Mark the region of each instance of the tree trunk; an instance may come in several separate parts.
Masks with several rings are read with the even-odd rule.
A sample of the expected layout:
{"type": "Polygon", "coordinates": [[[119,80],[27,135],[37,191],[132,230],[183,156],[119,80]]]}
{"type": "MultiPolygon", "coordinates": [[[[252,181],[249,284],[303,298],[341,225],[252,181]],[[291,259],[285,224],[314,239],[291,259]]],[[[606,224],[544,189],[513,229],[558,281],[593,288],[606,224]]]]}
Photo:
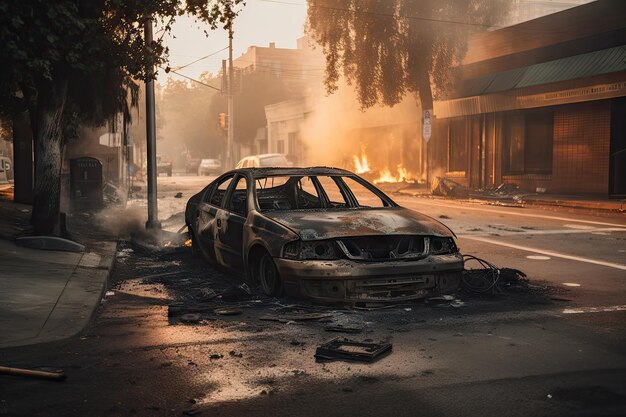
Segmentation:
{"type": "Polygon", "coordinates": [[[14,201],[19,203],[28,204],[32,204],[33,200],[33,135],[27,111],[13,115],[13,137],[14,159],[13,163],[14,167],[14,201]]]}
{"type": "Polygon", "coordinates": [[[417,84],[419,92],[420,101],[422,108],[422,110],[433,109],[433,99],[431,85],[430,81],[430,77],[427,71],[420,71],[417,75],[417,84]]]}
{"type": "Polygon", "coordinates": [[[34,228],[35,234],[46,235],[59,235],[61,231],[60,224],[60,180],[62,157],[62,150],[63,114],[65,106],[67,91],[67,82],[56,82],[55,84],[39,89],[38,94],[34,133],[35,137],[35,185],[32,217],[31,222],[34,228]]]}

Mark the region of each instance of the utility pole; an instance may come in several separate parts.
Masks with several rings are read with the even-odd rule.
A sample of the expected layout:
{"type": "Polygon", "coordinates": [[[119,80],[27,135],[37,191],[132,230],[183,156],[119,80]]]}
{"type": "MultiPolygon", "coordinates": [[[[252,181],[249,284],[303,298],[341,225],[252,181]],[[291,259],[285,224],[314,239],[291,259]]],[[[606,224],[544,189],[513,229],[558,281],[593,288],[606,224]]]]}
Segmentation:
{"type": "Polygon", "coordinates": [[[228,25],[229,37],[229,57],[228,80],[228,132],[226,150],[226,163],[227,169],[231,169],[233,167],[232,154],[232,147],[234,136],[234,79],[233,56],[233,27],[232,29],[233,19],[231,18],[228,25]]]}
{"type": "MultiPolygon", "coordinates": [[[[161,224],[158,220],[157,191],[157,172],[156,149],[156,137],[155,104],[154,80],[145,81],[146,91],[146,121],[147,143],[146,149],[147,151],[147,178],[148,200],[148,219],[146,223],[146,229],[161,229],[161,224]]],[[[145,44],[149,46],[153,41],[152,21],[151,18],[147,18],[144,25],[145,44]]]]}

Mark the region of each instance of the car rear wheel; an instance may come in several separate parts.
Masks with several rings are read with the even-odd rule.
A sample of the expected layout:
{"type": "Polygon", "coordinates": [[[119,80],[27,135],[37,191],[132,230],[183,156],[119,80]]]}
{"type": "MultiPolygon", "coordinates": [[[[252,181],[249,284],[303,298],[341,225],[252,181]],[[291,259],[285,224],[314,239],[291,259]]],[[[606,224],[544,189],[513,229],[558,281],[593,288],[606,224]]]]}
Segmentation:
{"type": "Polygon", "coordinates": [[[260,284],[263,291],[266,295],[273,296],[281,295],[282,291],[282,284],[277,270],[273,260],[267,252],[264,252],[257,261],[255,274],[257,279],[260,284]]]}

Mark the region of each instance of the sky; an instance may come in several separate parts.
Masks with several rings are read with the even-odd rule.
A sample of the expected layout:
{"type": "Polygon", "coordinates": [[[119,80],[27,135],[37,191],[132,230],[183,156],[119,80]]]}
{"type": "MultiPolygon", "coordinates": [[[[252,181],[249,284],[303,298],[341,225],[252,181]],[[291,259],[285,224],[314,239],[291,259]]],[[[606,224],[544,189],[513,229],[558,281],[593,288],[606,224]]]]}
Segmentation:
{"type": "MultiPolygon", "coordinates": [[[[268,46],[270,42],[275,42],[278,48],[296,48],[296,38],[303,36],[307,9],[304,0],[295,0],[290,4],[264,0],[246,0],[246,4],[234,23],[233,58],[239,57],[250,45],[268,46]]],[[[171,35],[165,37],[165,42],[170,50],[170,68],[178,67],[189,63],[201,57],[218,51],[228,46],[228,39],[227,32],[221,29],[214,31],[209,31],[209,37],[205,36],[203,29],[209,27],[196,22],[191,18],[183,16],[178,18],[173,27],[171,35]]],[[[205,71],[216,73],[220,70],[222,59],[228,59],[228,50],[226,49],[212,56],[180,70],[182,74],[197,79],[201,73],[205,71]]],[[[183,79],[173,74],[169,74],[159,71],[158,81],[163,84],[169,75],[175,79],[183,79]]]]}

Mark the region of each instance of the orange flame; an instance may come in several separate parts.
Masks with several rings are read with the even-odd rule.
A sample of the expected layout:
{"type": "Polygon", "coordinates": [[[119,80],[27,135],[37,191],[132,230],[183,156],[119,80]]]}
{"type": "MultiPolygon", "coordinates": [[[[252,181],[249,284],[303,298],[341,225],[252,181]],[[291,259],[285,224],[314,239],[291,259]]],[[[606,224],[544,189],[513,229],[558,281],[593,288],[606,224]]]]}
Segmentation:
{"type": "Polygon", "coordinates": [[[361,157],[354,155],[353,158],[355,166],[355,170],[357,174],[360,174],[365,173],[370,171],[370,169],[367,157],[363,148],[361,152],[361,157]]]}
{"type": "Polygon", "coordinates": [[[191,247],[192,245],[192,239],[188,239],[184,242],[183,246],[187,247],[191,247]]]}
{"type": "Polygon", "coordinates": [[[400,163],[397,167],[397,174],[392,174],[388,168],[384,168],[381,172],[379,177],[373,181],[375,184],[382,183],[394,183],[403,182],[412,183],[416,181],[412,176],[407,169],[402,166],[400,163]]]}

